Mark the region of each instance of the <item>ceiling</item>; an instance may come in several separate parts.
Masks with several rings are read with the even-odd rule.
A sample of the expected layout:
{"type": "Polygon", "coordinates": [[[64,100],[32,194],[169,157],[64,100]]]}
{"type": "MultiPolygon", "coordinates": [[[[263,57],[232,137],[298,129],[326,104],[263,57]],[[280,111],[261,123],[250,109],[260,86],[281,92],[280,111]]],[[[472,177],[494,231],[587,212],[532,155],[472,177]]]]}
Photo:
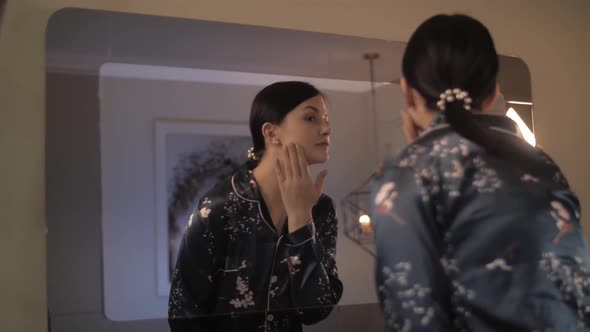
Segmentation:
{"type": "MultiPolygon", "coordinates": [[[[187,19],[79,9],[63,9],[52,16],[47,24],[47,71],[89,73],[97,74],[104,63],[120,63],[187,68],[233,72],[252,73],[366,82],[370,80],[369,63],[362,56],[368,52],[377,52],[381,56],[374,63],[375,82],[397,82],[401,76],[401,59],[405,46],[403,42],[265,27],[187,19]]],[[[507,100],[531,101],[530,78],[527,66],[517,57],[500,56],[501,71],[498,79],[507,100]]]]}
{"type": "MultiPolygon", "coordinates": [[[[177,67],[145,65],[114,63],[105,63],[100,68],[100,77],[107,77],[132,78],[146,80],[157,80],[199,82],[205,83],[256,86],[261,88],[275,82],[282,81],[304,81],[312,84],[322,91],[338,91],[356,93],[365,93],[370,91],[371,87],[370,82],[337,79],[317,78],[299,76],[268,74],[245,72],[226,71],[205,69],[197,69],[182,67],[177,67]]],[[[376,89],[392,83],[375,83],[374,85],[376,89]]]]}

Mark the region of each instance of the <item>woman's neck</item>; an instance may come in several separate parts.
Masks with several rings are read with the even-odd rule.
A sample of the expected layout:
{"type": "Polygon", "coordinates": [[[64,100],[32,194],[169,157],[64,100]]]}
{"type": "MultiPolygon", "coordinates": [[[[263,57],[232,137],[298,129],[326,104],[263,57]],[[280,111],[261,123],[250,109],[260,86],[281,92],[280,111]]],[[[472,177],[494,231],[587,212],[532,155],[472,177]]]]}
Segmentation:
{"type": "Polygon", "coordinates": [[[255,178],[263,200],[267,208],[275,228],[278,234],[281,234],[283,230],[286,218],[287,217],[278,182],[275,172],[276,164],[276,158],[269,156],[265,156],[261,161],[257,167],[252,171],[255,178]]]}
{"type": "Polygon", "coordinates": [[[253,174],[267,207],[271,208],[282,207],[282,201],[277,178],[275,173],[276,163],[276,159],[271,156],[264,156],[257,167],[253,169],[253,174]]]}
{"type": "Polygon", "coordinates": [[[417,125],[420,127],[421,131],[423,131],[430,127],[435,117],[439,112],[427,109],[422,115],[420,118],[420,123],[417,125]]]}

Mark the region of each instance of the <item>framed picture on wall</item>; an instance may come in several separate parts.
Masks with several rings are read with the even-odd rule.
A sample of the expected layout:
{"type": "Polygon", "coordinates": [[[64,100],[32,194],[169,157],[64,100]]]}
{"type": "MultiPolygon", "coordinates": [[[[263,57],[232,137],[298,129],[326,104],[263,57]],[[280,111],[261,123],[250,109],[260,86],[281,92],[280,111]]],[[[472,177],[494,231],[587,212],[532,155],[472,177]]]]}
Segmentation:
{"type": "Polygon", "coordinates": [[[156,120],[154,125],[155,135],[155,179],[157,262],[157,283],[158,295],[169,296],[170,283],[183,233],[190,216],[199,200],[220,180],[230,177],[242,163],[247,162],[247,151],[252,144],[248,125],[241,123],[228,123],[197,121],[156,120]]]}

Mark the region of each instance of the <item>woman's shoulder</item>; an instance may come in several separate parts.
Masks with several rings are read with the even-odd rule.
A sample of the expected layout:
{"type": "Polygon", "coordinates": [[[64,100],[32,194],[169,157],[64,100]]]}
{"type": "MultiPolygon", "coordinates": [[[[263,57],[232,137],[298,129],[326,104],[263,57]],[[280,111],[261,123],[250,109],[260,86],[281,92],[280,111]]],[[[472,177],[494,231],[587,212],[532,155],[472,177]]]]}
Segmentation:
{"type": "Polygon", "coordinates": [[[230,200],[234,197],[241,198],[245,200],[249,200],[251,196],[244,193],[251,191],[251,183],[246,166],[242,165],[231,175],[218,179],[216,183],[208,190],[205,196],[217,198],[217,202],[230,200]]]}
{"type": "Polygon", "coordinates": [[[213,219],[213,216],[218,216],[223,209],[224,204],[227,199],[226,188],[227,187],[225,179],[218,182],[201,196],[194,206],[193,211],[190,217],[189,222],[189,227],[197,217],[203,219],[213,219]]]}
{"type": "Polygon", "coordinates": [[[209,189],[204,196],[211,198],[215,198],[218,203],[227,200],[228,195],[232,192],[231,177],[227,177],[229,178],[224,178],[217,181],[214,186],[209,189]]]}
{"type": "Polygon", "coordinates": [[[385,160],[379,165],[372,178],[373,185],[393,181],[411,182],[417,177],[430,177],[437,176],[446,171],[452,172],[462,168],[474,158],[482,153],[482,149],[475,144],[459,135],[453,131],[444,127],[425,133],[407,145],[395,155],[385,160]]]}
{"type": "Polygon", "coordinates": [[[194,207],[191,219],[195,216],[198,216],[202,218],[215,219],[224,213],[227,206],[227,202],[231,200],[231,194],[233,193],[232,180],[231,176],[229,177],[220,179],[208,190],[201,197],[196,203],[194,207]]]}
{"type": "Polygon", "coordinates": [[[413,141],[402,148],[399,152],[385,162],[391,166],[407,167],[416,165],[411,161],[416,161],[437,156],[437,152],[444,152],[454,148],[461,143],[460,136],[457,134],[447,126],[439,126],[441,127],[436,127],[422,134],[413,141]]]}

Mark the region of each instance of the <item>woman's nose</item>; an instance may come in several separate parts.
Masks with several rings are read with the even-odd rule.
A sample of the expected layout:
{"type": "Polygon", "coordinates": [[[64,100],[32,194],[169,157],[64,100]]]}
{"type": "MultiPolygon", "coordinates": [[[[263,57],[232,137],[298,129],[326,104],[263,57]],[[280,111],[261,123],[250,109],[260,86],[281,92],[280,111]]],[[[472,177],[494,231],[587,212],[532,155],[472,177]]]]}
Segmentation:
{"type": "Polygon", "coordinates": [[[331,135],[332,131],[331,126],[330,128],[329,124],[324,124],[326,125],[323,125],[321,130],[321,134],[327,136],[331,135]]]}

